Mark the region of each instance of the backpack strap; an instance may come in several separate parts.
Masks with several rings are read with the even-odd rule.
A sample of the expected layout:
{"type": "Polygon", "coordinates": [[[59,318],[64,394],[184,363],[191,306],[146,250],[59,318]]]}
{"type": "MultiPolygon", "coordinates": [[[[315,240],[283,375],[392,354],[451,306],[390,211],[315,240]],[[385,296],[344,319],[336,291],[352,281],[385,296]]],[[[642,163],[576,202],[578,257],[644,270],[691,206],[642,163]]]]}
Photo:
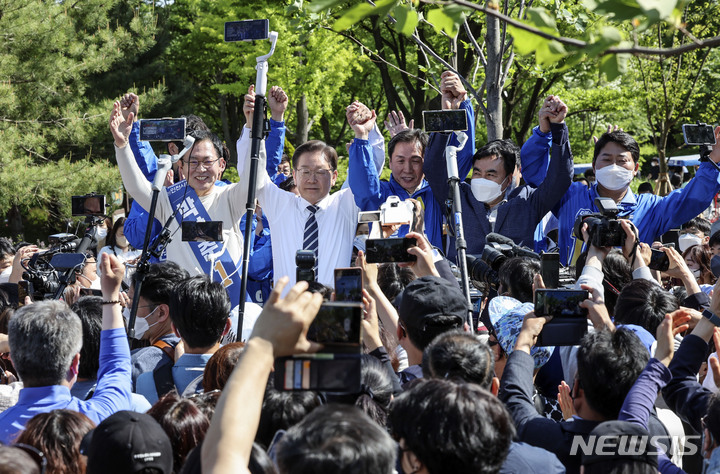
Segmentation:
{"type": "Polygon", "coordinates": [[[152,346],[161,349],[173,362],[175,357],[175,347],[172,345],[162,340],[159,340],[152,344],[152,346]]]}
{"type": "Polygon", "coordinates": [[[158,397],[159,398],[176,388],[173,378],[172,373],[173,364],[166,364],[153,369],[153,377],[158,397]]]}

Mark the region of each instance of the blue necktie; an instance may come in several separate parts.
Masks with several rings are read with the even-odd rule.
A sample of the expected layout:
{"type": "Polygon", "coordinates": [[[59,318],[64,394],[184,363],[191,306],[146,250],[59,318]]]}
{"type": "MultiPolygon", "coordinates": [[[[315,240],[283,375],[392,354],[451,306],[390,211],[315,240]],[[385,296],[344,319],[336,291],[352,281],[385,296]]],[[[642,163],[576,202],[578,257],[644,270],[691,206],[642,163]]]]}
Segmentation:
{"type": "Polygon", "coordinates": [[[310,214],[306,221],[304,232],[303,249],[313,251],[316,257],[314,270],[316,279],[317,281],[318,261],[318,241],[319,233],[318,226],[315,214],[319,209],[319,207],[314,205],[310,205],[306,207],[310,214]]]}

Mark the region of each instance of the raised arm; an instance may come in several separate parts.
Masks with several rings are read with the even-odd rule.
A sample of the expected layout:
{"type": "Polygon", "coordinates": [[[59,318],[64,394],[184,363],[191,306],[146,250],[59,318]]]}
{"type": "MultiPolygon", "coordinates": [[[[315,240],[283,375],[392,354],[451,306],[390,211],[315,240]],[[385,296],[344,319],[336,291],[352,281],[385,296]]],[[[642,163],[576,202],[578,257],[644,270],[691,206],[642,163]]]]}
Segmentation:
{"type": "Polygon", "coordinates": [[[121,111],[125,120],[127,120],[129,114],[133,113],[133,124],[129,140],[129,144],[135,159],[141,171],[148,181],[152,181],[157,170],[157,161],[158,159],[149,143],[140,141],[139,134],[139,122],[137,121],[139,114],[139,99],[137,95],[133,93],[127,93],[120,99],[121,107],[121,111]]]}
{"type": "Polygon", "coordinates": [[[284,276],[278,282],[256,323],[251,336],[238,363],[224,389],[202,447],[202,471],[209,473],[224,473],[249,472],[248,463],[259,421],[266,384],[257,382],[268,380],[275,358],[300,353],[316,352],[320,346],[307,340],[306,335],[310,324],[319,310],[322,300],[321,295],[305,292],[308,283],[302,282],[295,285],[283,300],[280,295],[288,280],[284,276]]]}
{"type": "Polygon", "coordinates": [[[548,173],[549,154],[552,144],[552,138],[551,123],[563,123],[567,113],[567,106],[556,96],[550,95],[544,101],[538,113],[539,124],[533,130],[531,135],[521,148],[521,170],[523,178],[527,184],[537,187],[543,182],[548,173]]]}
{"type": "MultiPolygon", "coordinates": [[[[266,155],[267,153],[266,169],[268,176],[273,177],[277,172],[277,168],[282,159],[286,129],[284,121],[284,114],[289,100],[285,92],[278,86],[273,86],[270,90],[266,99],[271,112],[270,125],[270,131],[265,141],[266,155]]],[[[254,111],[254,102],[255,94],[253,84],[248,88],[248,93],[244,96],[243,110],[246,120],[245,126],[241,132],[241,137],[247,133],[245,129],[251,130],[254,111]]],[[[240,158],[240,151],[238,148],[238,166],[237,170],[239,175],[245,171],[244,167],[245,163],[240,158]]],[[[247,134],[247,138],[250,139],[250,134],[247,134]]],[[[251,143],[248,140],[247,147],[251,143]]]]}
{"type": "Polygon", "coordinates": [[[150,208],[152,190],[150,184],[142,173],[136,162],[128,145],[128,139],[131,132],[134,115],[131,111],[126,118],[123,118],[120,101],[115,101],[109,123],[111,132],[114,139],[116,150],[116,157],[125,188],[130,194],[144,209],[150,208]]]}
{"type": "Polygon", "coordinates": [[[572,182],[573,166],[573,158],[570,148],[568,132],[567,126],[563,123],[551,123],[552,139],[552,156],[548,170],[547,176],[530,198],[535,211],[536,215],[540,219],[551,210],[563,197],[569,188],[572,182]]]}
{"type": "Polygon", "coordinates": [[[365,105],[358,102],[355,102],[346,108],[346,116],[348,123],[355,133],[355,138],[348,149],[349,159],[347,180],[352,191],[357,206],[362,210],[377,210],[382,202],[382,194],[379,177],[374,159],[373,149],[369,141],[370,133],[375,127],[377,117],[374,111],[369,111],[365,105]]]}

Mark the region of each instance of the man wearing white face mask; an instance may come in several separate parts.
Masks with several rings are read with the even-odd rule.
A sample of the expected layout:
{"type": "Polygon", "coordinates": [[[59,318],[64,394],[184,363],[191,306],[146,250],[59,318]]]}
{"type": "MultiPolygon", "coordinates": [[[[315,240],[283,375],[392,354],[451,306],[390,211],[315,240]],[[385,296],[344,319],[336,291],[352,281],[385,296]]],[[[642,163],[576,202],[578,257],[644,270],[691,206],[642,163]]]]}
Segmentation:
{"type": "Polygon", "coordinates": [[[701,217],[696,217],[683,224],[682,223],[680,234],[678,238],[678,246],[681,254],[694,245],[706,244],[710,241],[711,224],[708,220],[701,217]]]}
{"type": "MultiPolygon", "coordinates": [[[[595,145],[593,160],[596,183],[589,188],[574,182],[553,212],[558,219],[560,260],[563,264],[574,263],[582,251],[584,242],[573,235],[573,226],[578,216],[598,212],[594,202],[596,197],[609,197],[615,201],[620,211],[618,217],[632,220],[639,232],[639,241],[651,243],[667,231],[678,226],[699,214],[708,207],[714,195],[719,191],[718,172],[711,163],[702,163],[695,176],[684,188],[675,190],[663,198],[649,193],[636,195],[628,188],[638,171],[640,154],[638,143],[628,133],[621,131],[612,131],[602,135],[595,145]]],[[[523,146],[521,153],[522,167],[543,170],[547,169],[548,145],[551,136],[541,134],[536,127],[531,137],[523,146]]],[[[713,147],[710,157],[716,163],[720,162],[720,126],[715,128],[715,134],[719,143],[713,147]]],[[[549,169],[546,176],[550,177],[549,169]]]]}
{"type": "MultiPolygon", "coordinates": [[[[460,183],[464,229],[467,242],[467,254],[481,254],[485,245],[485,236],[492,232],[504,235],[512,239],[519,245],[533,246],[533,231],[545,214],[551,210],[570,186],[573,166],[566,124],[562,122],[551,124],[554,134],[552,156],[547,179],[537,188],[525,184],[512,190],[510,185],[517,165],[519,149],[511,140],[495,140],[480,148],[473,158],[472,178],[470,186],[464,182],[460,183]]],[[[447,134],[435,133],[431,136],[425,156],[424,173],[434,194],[437,198],[448,196],[448,178],[444,153],[448,138],[447,134]]],[[[456,251],[453,242],[448,253],[448,258],[454,258],[456,251]]]]}
{"type": "MultiPolygon", "coordinates": [[[[169,311],[169,303],[172,290],[175,284],[189,276],[188,272],[171,260],[150,265],[141,289],[135,329],[135,338],[150,341],[150,346],[134,350],[131,354],[133,391],[138,377],[145,372],[151,372],[161,366],[173,364],[175,347],[181,339],[173,332],[169,311]]],[[[126,307],[124,314],[126,321],[129,317],[129,311],[126,307]]],[[[135,285],[133,281],[130,290],[132,299],[135,285]]]]}

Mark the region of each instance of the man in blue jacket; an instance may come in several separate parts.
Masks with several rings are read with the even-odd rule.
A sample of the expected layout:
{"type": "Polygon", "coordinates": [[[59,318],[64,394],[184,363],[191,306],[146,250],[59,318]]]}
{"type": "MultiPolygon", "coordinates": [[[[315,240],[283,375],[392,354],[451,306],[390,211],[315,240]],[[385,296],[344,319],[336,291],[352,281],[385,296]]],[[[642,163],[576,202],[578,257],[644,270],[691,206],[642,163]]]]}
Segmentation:
{"type": "MultiPolygon", "coordinates": [[[[640,153],[638,143],[628,134],[621,131],[612,131],[601,136],[595,145],[593,163],[596,181],[590,188],[579,182],[573,183],[565,195],[552,212],[558,218],[560,260],[563,264],[574,263],[581,252],[584,242],[573,235],[573,226],[578,216],[599,212],[594,203],[596,197],[609,197],[615,201],[620,211],[618,217],[632,220],[638,230],[640,241],[650,244],[671,228],[677,227],[695,217],[708,207],[713,197],[720,189],[717,169],[710,163],[702,163],[695,176],[684,188],[676,190],[664,197],[648,194],[635,195],[629,188],[630,182],[638,174],[640,153]]],[[[534,174],[539,171],[539,176],[533,176],[533,181],[541,181],[551,174],[546,164],[553,132],[541,130],[550,116],[543,118],[541,110],[541,123],[522,147],[521,156],[524,178],[526,169],[532,169],[534,174]]],[[[710,157],[715,163],[720,162],[720,145],[714,145],[710,157]]],[[[715,131],[716,139],[720,139],[720,126],[715,131]]],[[[548,107],[547,99],[544,107],[548,107]]]]}
{"type": "MultiPolygon", "coordinates": [[[[539,221],[562,197],[570,186],[573,167],[567,128],[564,123],[553,123],[552,157],[547,179],[537,188],[527,185],[511,189],[510,185],[518,158],[518,147],[509,140],[494,140],[478,150],[473,159],[473,173],[470,185],[460,181],[460,191],[464,230],[467,243],[467,254],[479,254],[484,250],[486,234],[493,232],[501,234],[512,239],[519,245],[531,246],[533,242],[533,232],[539,221]]],[[[448,178],[444,154],[449,138],[447,134],[435,133],[431,136],[427,150],[424,171],[435,196],[449,196],[448,178]]],[[[450,245],[448,257],[453,258],[456,252],[454,243],[450,245]]]]}
{"type": "MultiPolygon", "coordinates": [[[[410,198],[418,200],[424,208],[425,233],[433,246],[442,248],[442,227],[445,195],[435,196],[423,173],[423,163],[427,135],[419,129],[401,131],[393,137],[388,145],[389,163],[391,174],[389,181],[380,181],[370,144],[366,139],[355,138],[349,149],[349,160],[356,165],[352,168],[363,172],[349,174],[348,179],[357,205],[363,211],[378,210],[383,202],[392,194],[403,200],[410,198]]],[[[464,178],[469,172],[474,151],[474,112],[466,91],[457,75],[447,70],[441,77],[442,109],[464,109],[467,115],[469,143],[458,155],[458,167],[460,175],[464,178]]],[[[402,226],[398,236],[402,237],[409,231],[408,226],[402,226]]]]}

